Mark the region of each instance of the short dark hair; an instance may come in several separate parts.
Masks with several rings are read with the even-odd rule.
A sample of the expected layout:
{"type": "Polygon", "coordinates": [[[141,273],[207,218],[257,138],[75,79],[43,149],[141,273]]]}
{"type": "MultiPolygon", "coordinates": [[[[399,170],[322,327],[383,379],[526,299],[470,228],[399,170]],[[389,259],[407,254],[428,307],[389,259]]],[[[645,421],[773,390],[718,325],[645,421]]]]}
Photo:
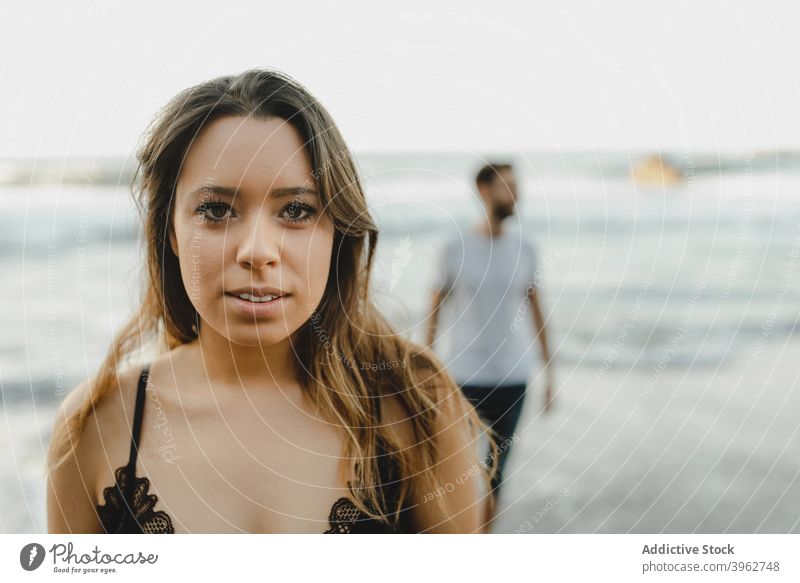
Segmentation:
{"type": "Polygon", "coordinates": [[[488,185],[492,183],[497,176],[499,176],[500,172],[507,170],[512,170],[512,165],[508,163],[488,163],[479,170],[476,176],[476,183],[479,187],[482,183],[488,185]]]}

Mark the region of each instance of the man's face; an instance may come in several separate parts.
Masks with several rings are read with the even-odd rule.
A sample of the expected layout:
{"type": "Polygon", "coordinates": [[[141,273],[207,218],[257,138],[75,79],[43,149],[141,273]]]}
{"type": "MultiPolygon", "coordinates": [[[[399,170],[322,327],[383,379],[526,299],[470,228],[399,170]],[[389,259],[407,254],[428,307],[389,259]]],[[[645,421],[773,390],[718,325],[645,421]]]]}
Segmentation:
{"type": "Polygon", "coordinates": [[[517,194],[517,188],[515,179],[512,170],[508,169],[499,172],[492,182],[486,189],[488,197],[488,201],[491,205],[496,217],[501,220],[514,214],[516,206],[517,194]]]}

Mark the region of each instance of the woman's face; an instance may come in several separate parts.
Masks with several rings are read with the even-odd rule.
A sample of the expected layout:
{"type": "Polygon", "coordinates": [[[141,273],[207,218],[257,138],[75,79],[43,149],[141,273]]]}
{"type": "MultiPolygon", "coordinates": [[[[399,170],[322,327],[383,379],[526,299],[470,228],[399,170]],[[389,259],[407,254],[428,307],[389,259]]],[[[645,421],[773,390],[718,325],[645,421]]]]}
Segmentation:
{"type": "Polygon", "coordinates": [[[173,225],[170,241],[173,252],[178,255],[184,287],[203,323],[236,344],[270,346],[284,340],[306,322],[322,299],[329,273],[334,233],[333,223],[323,211],[309,157],[299,133],[282,119],[259,120],[242,117],[223,117],[212,122],[201,131],[188,150],[177,185],[173,225]]]}

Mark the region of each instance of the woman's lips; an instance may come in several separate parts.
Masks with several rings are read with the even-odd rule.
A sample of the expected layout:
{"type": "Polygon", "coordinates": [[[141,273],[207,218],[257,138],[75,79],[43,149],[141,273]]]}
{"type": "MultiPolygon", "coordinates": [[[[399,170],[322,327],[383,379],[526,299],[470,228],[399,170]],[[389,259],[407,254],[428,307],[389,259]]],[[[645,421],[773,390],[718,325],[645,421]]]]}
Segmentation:
{"type": "Polygon", "coordinates": [[[254,302],[242,299],[234,294],[225,294],[229,304],[234,310],[237,313],[250,318],[259,318],[272,316],[278,313],[284,306],[292,294],[286,294],[282,296],[266,302],[254,302]]]}

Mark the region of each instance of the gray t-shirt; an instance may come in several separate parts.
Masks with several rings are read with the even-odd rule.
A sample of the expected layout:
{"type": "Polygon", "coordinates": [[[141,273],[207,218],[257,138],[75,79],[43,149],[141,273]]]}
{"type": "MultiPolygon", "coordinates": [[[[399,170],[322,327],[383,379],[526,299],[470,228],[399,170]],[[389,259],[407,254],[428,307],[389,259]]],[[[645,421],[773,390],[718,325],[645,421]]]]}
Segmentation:
{"type": "Polygon", "coordinates": [[[511,232],[506,229],[502,235],[492,238],[472,230],[461,233],[444,244],[438,262],[434,286],[446,293],[441,308],[434,348],[459,384],[503,385],[527,382],[536,367],[538,353],[533,345],[534,341],[532,310],[527,294],[528,288],[539,289],[535,247],[518,232],[511,232]]]}

